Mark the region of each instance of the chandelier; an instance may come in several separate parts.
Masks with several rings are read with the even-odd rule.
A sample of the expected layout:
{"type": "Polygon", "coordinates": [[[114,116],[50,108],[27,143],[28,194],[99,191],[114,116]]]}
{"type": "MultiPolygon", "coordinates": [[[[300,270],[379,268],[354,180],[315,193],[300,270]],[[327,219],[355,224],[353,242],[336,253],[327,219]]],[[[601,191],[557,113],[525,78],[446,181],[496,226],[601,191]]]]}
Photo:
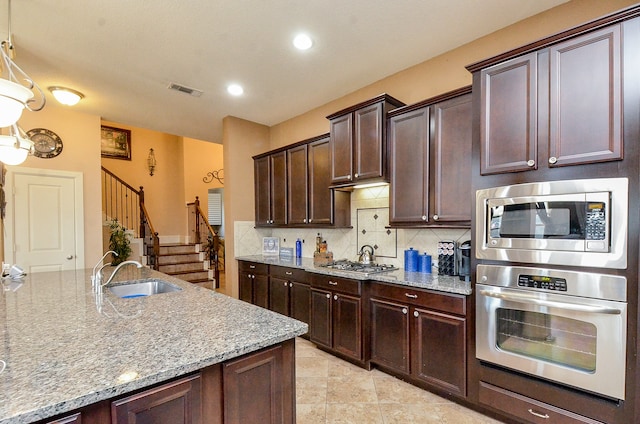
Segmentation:
{"type": "Polygon", "coordinates": [[[8,128],[8,134],[0,134],[0,161],[9,164],[18,164],[23,162],[27,155],[33,149],[33,144],[18,126],[17,122],[20,118],[24,109],[32,111],[39,111],[45,106],[46,100],[43,92],[39,86],[12,60],[15,54],[11,30],[11,0],[8,0],[8,38],[0,43],[0,128],[8,128]],[[23,159],[16,163],[19,158],[23,159]]]}

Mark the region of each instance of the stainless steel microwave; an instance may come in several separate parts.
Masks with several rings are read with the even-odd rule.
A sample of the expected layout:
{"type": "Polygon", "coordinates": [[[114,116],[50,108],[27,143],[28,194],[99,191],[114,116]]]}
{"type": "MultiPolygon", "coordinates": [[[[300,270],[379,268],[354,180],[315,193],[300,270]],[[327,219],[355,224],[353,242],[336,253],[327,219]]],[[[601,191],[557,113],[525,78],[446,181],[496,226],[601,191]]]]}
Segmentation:
{"type": "Polygon", "coordinates": [[[514,262],[623,269],[627,267],[628,199],[628,178],[606,178],[596,179],[553,181],[521,184],[484,189],[476,191],[476,258],[483,259],[514,262]]]}

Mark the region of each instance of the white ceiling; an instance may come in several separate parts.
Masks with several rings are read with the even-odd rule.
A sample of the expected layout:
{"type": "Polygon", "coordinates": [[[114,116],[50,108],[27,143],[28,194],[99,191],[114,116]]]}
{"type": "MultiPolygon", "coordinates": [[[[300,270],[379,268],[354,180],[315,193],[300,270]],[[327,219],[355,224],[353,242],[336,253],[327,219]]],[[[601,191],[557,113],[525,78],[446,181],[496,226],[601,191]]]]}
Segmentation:
{"type": "MultiPolygon", "coordinates": [[[[15,61],[44,89],[49,86],[62,85],[81,91],[86,96],[74,110],[100,116],[105,120],[213,142],[221,142],[222,118],[231,115],[271,126],[326,103],[399,71],[566,1],[562,0],[166,0],[13,0],[11,27],[17,55],[15,61]],[[298,52],[290,42],[299,30],[309,33],[316,43],[310,51],[298,52]],[[201,90],[205,93],[199,98],[166,89],[170,81],[201,90]],[[226,85],[232,82],[243,84],[246,94],[235,99],[226,93],[226,85]]],[[[7,38],[7,0],[0,0],[0,38],[7,38]]],[[[55,101],[47,91],[49,103],[55,101]]]]}

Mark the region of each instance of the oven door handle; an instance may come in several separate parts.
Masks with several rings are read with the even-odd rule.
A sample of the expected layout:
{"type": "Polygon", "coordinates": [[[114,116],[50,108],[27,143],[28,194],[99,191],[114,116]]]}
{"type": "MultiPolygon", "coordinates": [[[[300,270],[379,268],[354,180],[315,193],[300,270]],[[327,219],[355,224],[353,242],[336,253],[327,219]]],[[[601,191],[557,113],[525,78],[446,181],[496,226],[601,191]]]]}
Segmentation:
{"type": "Polygon", "coordinates": [[[585,305],[572,303],[552,301],[541,299],[531,295],[515,294],[509,293],[509,294],[490,291],[488,290],[480,290],[480,294],[489,297],[526,304],[531,303],[542,306],[546,306],[583,312],[607,314],[610,315],[620,315],[622,311],[615,308],[602,307],[585,305]]]}

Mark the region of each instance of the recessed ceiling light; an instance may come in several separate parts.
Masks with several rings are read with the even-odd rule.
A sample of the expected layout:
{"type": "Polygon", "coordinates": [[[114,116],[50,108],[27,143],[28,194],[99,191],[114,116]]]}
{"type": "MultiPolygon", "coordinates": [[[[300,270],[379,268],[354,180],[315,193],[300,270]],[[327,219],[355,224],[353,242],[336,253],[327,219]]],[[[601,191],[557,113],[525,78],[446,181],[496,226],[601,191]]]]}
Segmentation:
{"type": "Polygon", "coordinates": [[[242,95],[244,91],[242,87],[238,84],[230,84],[227,88],[228,93],[234,96],[238,96],[242,95]]]}
{"type": "Polygon", "coordinates": [[[312,39],[307,35],[305,34],[299,34],[293,39],[293,43],[296,48],[300,50],[306,50],[312,47],[313,43],[312,39]]]}

